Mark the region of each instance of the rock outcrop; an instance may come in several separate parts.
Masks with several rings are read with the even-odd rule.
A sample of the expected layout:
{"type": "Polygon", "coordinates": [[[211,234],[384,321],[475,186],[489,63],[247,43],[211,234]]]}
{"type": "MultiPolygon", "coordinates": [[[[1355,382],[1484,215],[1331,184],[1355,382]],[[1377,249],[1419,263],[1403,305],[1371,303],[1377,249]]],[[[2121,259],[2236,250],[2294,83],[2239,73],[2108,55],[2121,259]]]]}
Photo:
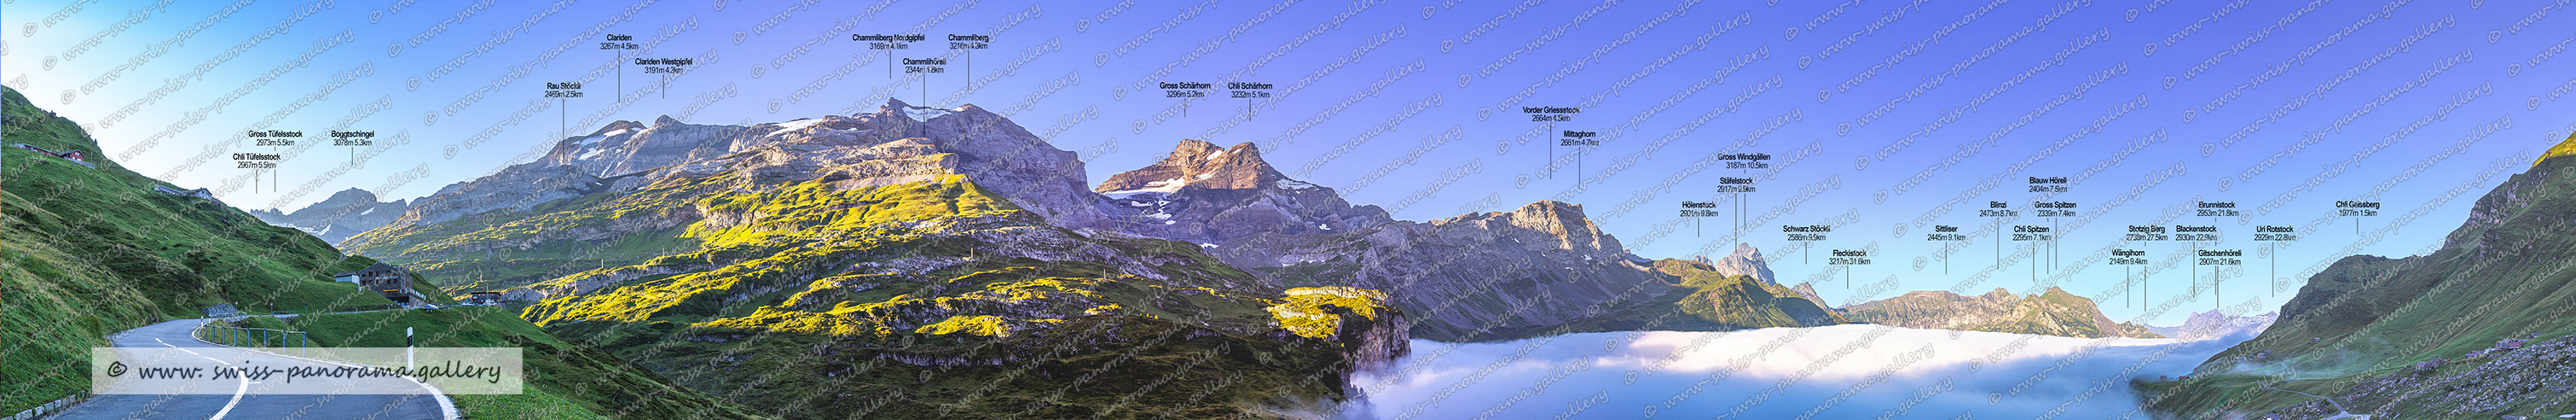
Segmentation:
{"type": "MultiPolygon", "coordinates": [[[[1741,243],[1729,256],[1712,262],[1712,270],[1724,276],[1745,275],[1750,276],[1764,283],[1777,285],[1775,274],[1767,267],[1767,261],[1759,250],[1748,244],[1741,243]]],[[[1813,294],[1811,289],[1807,294],[1813,294]]]]}
{"type": "Polygon", "coordinates": [[[377,195],[361,189],[352,188],[335,193],[324,200],[291,212],[283,212],[275,209],[249,210],[250,214],[269,224],[302,230],[323,240],[335,244],[360,233],[390,223],[404,215],[410,206],[409,200],[398,199],[391,202],[379,202],[377,195]]]}
{"type": "Polygon", "coordinates": [[[1199,140],[1184,140],[1165,159],[1152,165],[1114,175],[1093,190],[1109,197],[1117,229],[1148,236],[1195,243],[1223,245],[1244,238],[1267,234],[1278,235],[1328,234],[1370,228],[1393,220],[1377,206],[1350,206],[1332,188],[1291,180],[1264,161],[1257,147],[1249,142],[1225,149],[1199,140]]]}

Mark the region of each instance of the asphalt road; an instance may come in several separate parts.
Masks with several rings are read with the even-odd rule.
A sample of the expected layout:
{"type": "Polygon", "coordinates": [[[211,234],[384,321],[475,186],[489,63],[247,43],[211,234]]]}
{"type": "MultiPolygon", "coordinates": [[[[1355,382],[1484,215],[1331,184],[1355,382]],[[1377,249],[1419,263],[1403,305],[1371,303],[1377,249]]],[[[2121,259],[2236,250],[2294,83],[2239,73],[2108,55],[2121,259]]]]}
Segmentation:
{"type": "MultiPolygon", "coordinates": [[[[340,419],[442,419],[446,411],[433,396],[420,394],[398,395],[265,395],[243,392],[254,386],[276,385],[241,379],[234,387],[236,394],[121,395],[116,393],[97,395],[51,419],[340,419]]],[[[203,318],[164,322],[125,331],[107,337],[113,347],[123,348],[183,348],[216,360],[238,360],[250,363],[288,363],[283,356],[211,344],[191,337],[191,330],[206,322],[203,318]]]]}

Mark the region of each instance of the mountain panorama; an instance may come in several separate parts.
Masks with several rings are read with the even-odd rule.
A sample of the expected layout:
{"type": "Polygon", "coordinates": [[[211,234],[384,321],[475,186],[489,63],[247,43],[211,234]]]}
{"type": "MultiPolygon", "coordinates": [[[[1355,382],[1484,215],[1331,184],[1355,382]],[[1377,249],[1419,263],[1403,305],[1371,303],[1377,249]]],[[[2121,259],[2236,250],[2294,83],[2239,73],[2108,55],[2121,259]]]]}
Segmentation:
{"type": "MultiPolygon", "coordinates": [[[[464,285],[454,290],[500,290],[510,300],[541,302],[588,294],[637,279],[704,269],[651,262],[723,242],[724,233],[813,226],[778,224],[786,213],[826,202],[772,209],[734,205],[747,197],[807,199],[912,183],[971,185],[1030,220],[1086,238],[1159,239],[1194,245],[1197,253],[1268,288],[1347,287],[1385,292],[1391,306],[1407,311],[1411,336],[1442,341],[1495,341],[1562,333],[1640,329],[1711,330],[1850,323],[1804,285],[1777,285],[1759,252],[1747,244],[1720,261],[1654,261],[1631,254],[1584,216],[1582,205],[1542,201],[1504,212],[1478,213],[1425,222],[1395,220],[1377,206],[1347,203],[1334,189],[1290,178],[1269,164],[1254,143],[1225,146],[1183,139],[1162,160],[1086,187],[1084,163],[1004,118],[973,105],[941,110],[890,100],[876,112],[745,126],[689,124],[665,117],[649,125],[619,120],[585,136],[563,139],[545,156],[478,179],[452,184],[416,201],[398,219],[341,242],[344,247],[464,285]],[[1737,317],[1743,312],[1798,312],[1803,316],[1737,317]]],[[[2076,319],[2100,318],[2098,311],[2087,301],[2024,310],[2076,319]]],[[[1991,330],[2096,337],[2109,330],[1964,325],[1991,330]]],[[[1043,259],[1088,258],[1018,249],[999,249],[974,256],[1023,255],[1043,259]]],[[[2140,329],[2108,335],[2151,336],[2140,329]]]]}
{"type": "MultiPolygon", "coordinates": [[[[1258,146],[1182,140],[1160,161],[1090,183],[1082,162],[1001,116],[972,105],[937,110],[890,100],[876,112],[743,126],[621,121],[556,143],[548,155],[414,199],[389,201],[352,189],[295,212],[242,211],[180,193],[47,194],[43,200],[11,199],[12,242],[43,255],[125,255],[134,263],[89,270],[55,262],[56,277],[95,288],[157,283],[155,294],[62,295],[54,311],[94,304],[131,309],[83,331],[56,331],[63,342],[91,342],[113,330],[248,306],[318,314],[293,318],[249,317],[225,322],[248,328],[303,330],[336,345],[385,345],[377,324],[464,328],[445,345],[524,347],[543,378],[530,391],[544,402],[459,398],[463,411],[501,417],[537,407],[618,417],[1121,417],[1310,417],[1367,397],[1363,381],[1397,369],[1421,347],[1638,331],[1710,332],[1859,325],[2083,338],[2159,338],[2153,327],[2109,321],[2089,299],[2051,288],[2025,296],[1999,289],[1976,297],[1926,291],[1838,308],[1827,303],[1808,284],[1780,285],[1759,248],[1743,243],[1726,256],[1649,259],[1632,254],[1574,204],[1551,201],[1427,221],[1396,220],[1378,206],[1349,203],[1331,188],[1291,178],[1266,162],[1258,146]],[[465,306],[446,316],[363,309],[399,303],[330,283],[330,275],[392,265],[432,304],[450,304],[495,291],[502,307],[465,306]],[[168,238],[155,250],[104,245],[48,231],[168,238]],[[244,252],[263,240],[293,244],[293,252],[244,252]],[[1137,396],[1198,400],[1140,404],[1137,396]],[[63,211],[103,217],[65,220],[63,211]],[[625,378],[585,385],[580,378],[625,378]]],[[[49,164],[12,171],[9,192],[179,189],[101,160],[96,171],[49,164]]],[[[52,149],[95,150],[96,144],[67,123],[47,123],[11,91],[11,137],[52,149]]],[[[2209,313],[2173,330],[2198,339],[2263,328],[2261,320],[2209,313]]],[[[77,358],[29,359],[12,353],[13,367],[77,358]]]]}

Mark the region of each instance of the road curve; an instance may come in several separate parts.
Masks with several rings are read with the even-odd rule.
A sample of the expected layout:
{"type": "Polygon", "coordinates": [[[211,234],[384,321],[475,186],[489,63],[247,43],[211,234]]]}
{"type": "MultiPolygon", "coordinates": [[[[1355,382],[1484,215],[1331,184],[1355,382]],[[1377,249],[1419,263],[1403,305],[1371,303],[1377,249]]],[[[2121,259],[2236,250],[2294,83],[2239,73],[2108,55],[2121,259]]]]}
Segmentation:
{"type": "MultiPolygon", "coordinates": [[[[374,420],[441,419],[452,411],[431,395],[134,395],[100,394],[50,419],[208,419],[307,419],[318,420],[363,419],[374,420]]],[[[158,348],[177,347],[199,352],[225,352],[223,359],[250,359],[256,363],[262,358],[285,359],[281,356],[208,343],[194,338],[190,331],[208,321],[204,319],[187,319],[164,322],[119,332],[108,337],[111,346],[122,348],[158,348]]]]}

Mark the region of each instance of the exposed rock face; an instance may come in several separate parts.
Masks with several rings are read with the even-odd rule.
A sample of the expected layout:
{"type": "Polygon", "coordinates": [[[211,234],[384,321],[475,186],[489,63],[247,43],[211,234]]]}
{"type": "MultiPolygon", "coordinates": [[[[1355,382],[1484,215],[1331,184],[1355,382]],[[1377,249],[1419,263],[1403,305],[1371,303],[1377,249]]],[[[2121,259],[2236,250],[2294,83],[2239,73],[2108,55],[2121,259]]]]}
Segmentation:
{"type": "Polygon", "coordinates": [[[1068,227],[1106,227],[1105,201],[1084,189],[1083,165],[1073,152],[1057,149],[1011,121],[971,104],[954,109],[917,107],[892,99],[876,113],[806,119],[749,126],[686,124],[664,115],[649,126],[631,121],[616,121],[588,135],[564,139],[548,154],[532,162],[509,167],[493,175],[448,186],[416,202],[403,224],[434,224],[493,210],[520,210],[551,201],[605,191],[633,191],[658,180],[695,177],[727,171],[739,163],[760,166],[755,179],[741,179],[737,186],[750,187],[762,182],[830,176],[847,179],[850,187],[920,181],[936,175],[966,175],[1056,225],[1068,227]]]}
{"type": "Polygon", "coordinates": [[[1415,323],[1411,333],[1416,337],[1447,341],[1509,339],[1545,333],[1544,328],[1565,325],[1664,295],[1675,287],[1630,258],[1615,238],[1603,233],[1583,216],[1581,206],[1544,200],[1509,212],[1470,214],[1426,223],[1395,221],[1344,233],[1255,234],[1230,240],[1209,250],[1222,260],[1281,285],[1343,285],[1388,291],[1396,307],[1404,309],[1415,323]]]}
{"type": "Polygon", "coordinates": [[[1411,338],[1407,328],[1411,323],[1403,311],[1389,308],[1379,318],[1374,320],[1354,315],[1342,316],[1342,323],[1337,329],[1336,341],[1342,344],[1344,353],[1350,356],[1352,363],[1351,370],[1381,373],[1393,365],[1394,360],[1409,353],[1411,338]]]}
{"type": "Polygon", "coordinates": [[[1351,206],[1330,188],[1292,180],[1265,162],[1256,146],[1247,142],[1227,149],[1199,140],[1183,140],[1169,156],[1154,165],[1117,174],[1093,189],[1110,197],[1118,229],[1147,236],[1197,243],[1220,245],[1261,234],[1326,234],[1364,229],[1391,221],[1386,212],[1375,206],[1351,206]]]}
{"type": "Polygon", "coordinates": [[[1345,286],[1384,290],[1413,323],[1411,336],[1444,341],[1504,340],[1556,333],[1652,328],[1721,329],[1840,324],[1818,299],[1798,316],[1786,315],[1770,296],[1799,297],[1775,284],[1761,254],[1747,244],[1712,268],[1721,277],[1741,274],[1760,279],[1755,284],[1711,293],[1684,293],[1677,275],[1656,272],[1586,218],[1581,206],[1545,200],[1506,212],[1471,214],[1427,222],[1397,221],[1375,206],[1352,206],[1330,188],[1290,179],[1263,160],[1258,148],[1249,142],[1224,149],[1205,141],[1185,140],[1156,164],[1118,174],[1092,189],[1108,197],[1116,229],[1140,235],[1197,243],[1228,264],[1245,269],[1278,287],[1345,286]],[[1694,295],[1707,310],[1759,312],[1742,317],[1714,316],[1715,320],[1699,323],[1700,316],[1664,317],[1694,295]]]}
{"type": "MultiPolygon", "coordinates": [[[[1731,255],[1713,262],[1714,271],[1726,276],[1741,275],[1747,275],[1767,284],[1777,284],[1774,274],[1767,266],[1767,261],[1757,249],[1748,244],[1740,243],[1738,247],[1731,255]]],[[[1812,295],[1812,289],[1807,294],[1812,295]]]]}
{"type": "Polygon", "coordinates": [[[2135,324],[2116,323],[2101,314],[2092,301],[2053,287],[2040,294],[2026,297],[2018,296],[1999,288],[1979,296],[1963,296],[1943,291],[1918,291],[1888,299],[1858,304],[1845,308],[1844,315],[1853,321],[1911,328],[1998,332],[2094,338],[2115,336],[2149,338],[2160,337],[2135,324]]]}
{"type": "Polygon", "coordinates": [[[2216,310],[2212,310],[2192,314],[2182,325],[2175,327],[2150,327],[2151,331],[2161,335],[2184,340],[2197,340],[2219,338],[2245,331],[2259,332],[2271,325],[2278,316],[2277,312],[2246,316],[2233,316],[2225,315],[2216,310]]]}
{"type": "Polygon", "coordinates": [[[272,209],[248,211],[252,215],[269,224],[302,230],[330,243],[338,243],[354,235],[389,223],[404,215],[410,206],[409,200],[397,200],[390,202],[379,202],[374,194],[356,187],[336,193],[326,199],[290,213],[272,209]]]}
{"type": "Polygon", "coordinates": [[[576,166],[542,166],[536,162],[511,166],[493,175],[448,185],[414,202],[405,215],[390,224],[435,224],[474,214],[496,210],[522,210],[542,203],[604,191],[609,186],[599,178],[584,172],[576,166]]]}

